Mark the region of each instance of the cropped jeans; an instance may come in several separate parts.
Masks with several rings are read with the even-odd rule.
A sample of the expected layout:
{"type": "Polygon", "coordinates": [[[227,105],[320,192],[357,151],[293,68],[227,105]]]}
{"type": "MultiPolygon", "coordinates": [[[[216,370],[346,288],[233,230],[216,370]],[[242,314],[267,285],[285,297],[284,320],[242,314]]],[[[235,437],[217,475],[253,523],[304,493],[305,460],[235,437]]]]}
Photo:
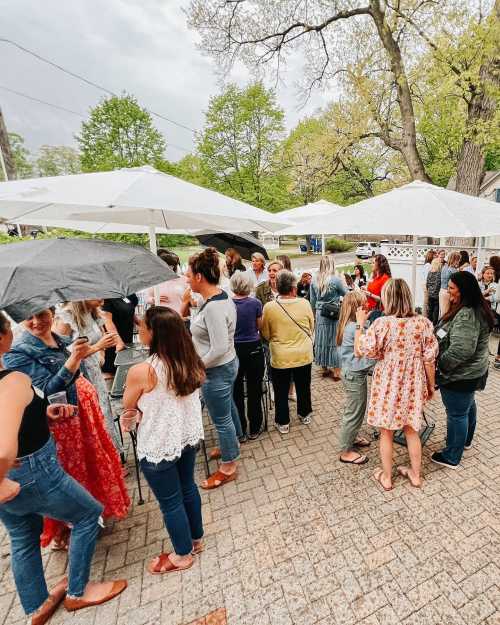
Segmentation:
{"type": "Polygon", "coordinates": [[[188,446],[183,449],[180,457],[170,461],[165,460],[158,463],[151,463],[144,459],[140,463],[142,471],[160,506],[166,527],[176,554],[182,556],[190,554],[193,547],[193,540],[200,540],[203,535],[203,527],[200,495],[194,479],[194,470],[197,450],[193,447],[188,446]]]}
{"type": "Polygon", "coordinates": [[[35,453],[19,458],[20,466],[10,470],[8,478],[21,484],[21,491],[14,499],[0,506],[0,518],[9,533],[11,544],[11,559],[13,575],[22,606],[27,615],[41,607],[49,595],[45,579],[40,547],[40,537],[43,527],[44,516],[65,522],[72,527],[69,554],[68,595],[81,598],[88,582],[93,554],[99,529],[99,518],[104,508],[77,482],[64,471],[57,460],[55,443],[52,438],[35,453]]]}
{"type": "Polygon", "coordinates": [[[354,443],[361,427],[364,419],[367,404],[368,382],[368,374],[367,370],[359,371],[343,370],[342,371],[342,378],[346,395],[345,399],[344,410],[341,423],[340,442],[341,451],[349,451],[353,449],[354,443]]]}
{"type": "Polygon", "coordinates": [[[240,455],[239,438],[243,435],[238,411],[233,398],[233,387],[238,371],[238,359],[236,358],[228,363],[207,369],[206,374],[206,379],[202,387],[202,395],[212,421],[215,426],[218,436],[222,462],[227,463],[237,460],[240,455]]]}

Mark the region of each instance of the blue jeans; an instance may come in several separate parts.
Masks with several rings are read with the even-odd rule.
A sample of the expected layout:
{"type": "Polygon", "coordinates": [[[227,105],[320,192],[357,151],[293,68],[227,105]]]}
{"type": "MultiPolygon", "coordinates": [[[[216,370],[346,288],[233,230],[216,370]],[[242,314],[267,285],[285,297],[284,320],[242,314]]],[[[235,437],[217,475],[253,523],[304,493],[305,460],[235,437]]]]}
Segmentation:
{"type": "Polygon", "coordinates": [[[220,366],[207,369],[206,374],[206,380],[202,387],[203,398],[218,434],[222,462],[231,462],[239,458],[240,450],[238,438],[243,435],[238,411],[233,399],[233,387],[238,371],[238,359],[236,358],[232,361],[220,366]]]}
{"type": "Polygon", "coordinates": [[[155,464],[143,459],[140,464],[145,478],[158,501],[164,518],[164,522],[176,554],[183,556],[191,553],[193,540],[200,540],[203,535],[203,529],[200,494],[194,479],[194,470],[196,455],[196,449],[188,446],[184,448],[180,457],[172,461],[165,461],[155,464]]]}
{"type": "Polygon", "coordinates": [[[16,586],[24,610],[28,615],[34,612],[49,598],[44,573],[40,548],[40,535],[42,531],[44,515],[72,525],[69,549],[69,576],[68,595],[81,598],[89,579],[90,569],[99,527],[98,523],[103,507],[77,482],[63,470],[57,459],[54,441],[50,439],[43,447],[33,454],[20,458],[20,466],[9,471],[8,478],[21,484],[21,491],[14,499],[0,506],[0,518],[9,533],[11,544],[11,563],[16,586]]]}
{"type": "Polygon", "coordinates": [[[470,446],[475,432],[477,411],[475,400],[475,392],[461,392],[440,388],[441,397],[445,407],[447,415],[447,433],[446,446],[441,452],[446,461],[454,465],[458,465],[460,463],[465,446],[470,446]]]}

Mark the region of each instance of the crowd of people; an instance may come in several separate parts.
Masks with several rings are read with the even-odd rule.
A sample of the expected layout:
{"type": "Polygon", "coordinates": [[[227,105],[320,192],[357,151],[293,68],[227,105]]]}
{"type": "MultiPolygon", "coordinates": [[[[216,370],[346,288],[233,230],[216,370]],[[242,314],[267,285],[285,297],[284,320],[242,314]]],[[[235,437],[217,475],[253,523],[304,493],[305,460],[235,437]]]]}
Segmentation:
{"type": "MultiPolygon", "coordinates": [[[[190,257],[186,273],[181,276],[179,256],[165,249],[157,254],[179,277],[156,287],[161,302],[156,306],[154,289],[122,298],[65,303],[54,309],[39,311],[24,322],[14,341],[8,318],[0,312],[0,399],[4,408],[4,435],[0,441],[0,517],[11,537],[12,570],[22,605],[34,625],[46,623],[62,600],[69,611],[107,602],[125,589],[126,580],[89,584],[90,565],[100,527],[108,519],[124,519],[131,505],[126,488],[122,431],[136,430],[140,468],[160,507],[173,551],[156,555],[147,566],[150,574],[163,574],[190,568],[203,548],[202,504],[195,478],[196,449],[203,438],[202,406],[206,407],[219,441],[209,456],[218,462],[218,469],[199,484],[210,491],[237,479],[241,445],[261,437],[266,425],[262,398],[268,380],[273,392],[275,428],[285,437],[292,427],[309,426],[313,417],[311,390],[312,363],[318,366],[324,378],[343,385],[346,397],[339,432],[339,462],[363,466],[370,461],[366,451],[375,437],[360,435],[364,420],[379,432],[381,465],[372,475],[383,490],[393,489],[393,441],[395,432],[403,431],[410,463],[397,469],[416,489],[422,486],[422,449],[420,435],[425,405],[438,389],[448,417],[446,445],[430,459],[452,470],[460,464],[464,451],[472,445],[477,417],[475,393],[485,387],[488,372],[490,332],[498,319],[500,303],[500,257],[495,257],[477,274],[477,259],[462,252],[429,251],[424,267],[424,314],[417,313],[406,281],[392,277],[387,257],[377,254],[369,271],[359,263],[350,275],[337,271],[332,254],[321,257],[318,271],[297,278],[286,255],[267,263],[261,253],[253,253],[248,270],[235,249],[228,249],[223,260],[214,248],[207,248],[190,257]],[[115,374],[115,355],[133,342],[135,331],[149,355],[128,371],[119,428],[108,394],[109,378],[115,374]],[[49,592],[45,581],[40,546],[68,550],[69,576],[49,592]],[[297,426],[291,417],[290,403],[296,404],[297,426]]],[[[494,365],[500,369],[500,349],[494,365]]]]}

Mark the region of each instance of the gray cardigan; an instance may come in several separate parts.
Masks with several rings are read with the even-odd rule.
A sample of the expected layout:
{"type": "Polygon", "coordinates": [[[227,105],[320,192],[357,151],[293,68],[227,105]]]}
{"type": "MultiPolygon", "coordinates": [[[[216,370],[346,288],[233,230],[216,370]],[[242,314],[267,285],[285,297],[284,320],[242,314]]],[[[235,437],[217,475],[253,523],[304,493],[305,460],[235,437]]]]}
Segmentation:
{"type": "Polygon", "coordinates": [[[190,327],[195,348],[207,369],[223,365],[232,361],[236,356],[234,344],[234,337],[237,317],[235,304],[225,291],[208,299],[202,306],[199,313],[192,319],[190,327]]]}

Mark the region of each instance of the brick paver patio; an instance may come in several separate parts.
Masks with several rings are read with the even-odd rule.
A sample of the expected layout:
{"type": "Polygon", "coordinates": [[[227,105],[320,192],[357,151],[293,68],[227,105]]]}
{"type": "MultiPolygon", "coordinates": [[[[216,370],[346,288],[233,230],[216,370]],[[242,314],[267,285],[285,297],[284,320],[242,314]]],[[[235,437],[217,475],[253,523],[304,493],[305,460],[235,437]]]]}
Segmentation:
{"type": "MultiPolygon", "coordinates": [[[[479,414],[476,441],[457,472],[441,468],[429,462],[430,453],[440,447],[444,437],[444,414],[439,397],[428,407],[428,413],[438,424],[424,451],[425,486],[422,490],[412,488],[400,477],[394,490],[385,494],[370,477],[379,457],[374,443],[368,464],[360,467],[339,464],[337,439],[343,399],[341,384],[313,375],[314,421],[310,426],[301,426],[294,416],[290,435],[283,437],[273,429],[259,440],[243,445],[239,480],[215,491],[202,494],[207,546],[193,568],[181,574],[153,577],[144,570],[148,560],[170,546],[157,505],[146,489],[146,504],[134,506],[129,518],[109,528],[98,544],[92,572],[94,578],[126,577],[130,586],[117,601],[71,615],[60,609],[51,624],[114,625],[222,625],[265,625],[478,625],[500,625],[500,372],[492,370],[486,391],[478,394],[479,414]]],[[[9,562],[9,544],[2,532],[0,568],[0,623],[25,623],[13,586],[9,562]]],[[[66,554],[46,551],[44,558],[48,578],[56,580],[66,572],[66,554]]],[[[406,449],[396,447],[397,462],[406,462],[406,449]]],[[[135,482],[131,476],[128,481],[136,501],[135,482]]],[[[204,468],[197,466],[201,480],[204,468]]],[[[207,443],[214,444],[211,431],[207,443]]]]}

